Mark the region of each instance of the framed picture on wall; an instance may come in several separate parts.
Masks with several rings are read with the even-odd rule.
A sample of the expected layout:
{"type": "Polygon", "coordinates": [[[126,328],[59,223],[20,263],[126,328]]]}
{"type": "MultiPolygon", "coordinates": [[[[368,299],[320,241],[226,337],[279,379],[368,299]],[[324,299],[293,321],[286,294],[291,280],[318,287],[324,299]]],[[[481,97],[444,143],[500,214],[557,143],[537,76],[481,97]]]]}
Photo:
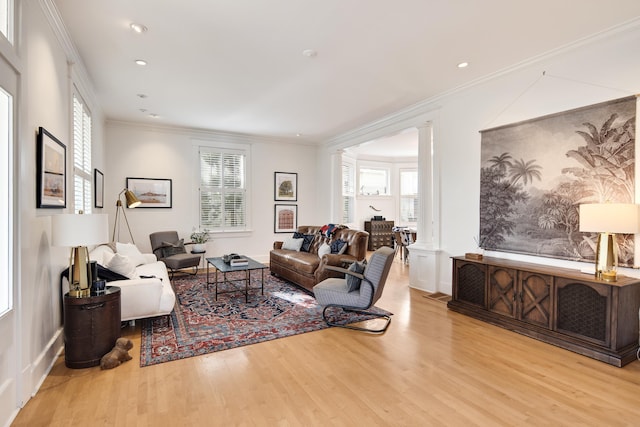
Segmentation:
{"type": "Polygon", "coordinates": [[[37,138],[37,175],[36,179],[37,201],[37,208],[66,208],[66,146],[43,127],[39,127],[37,138]]]}
{"type": "Polygon", "coordinates": [[[133,192],[138,199],[142,202],[138,208],[172,208],[172,179],[134,178],[126,177],[126,188],[133,192]]]}
{"type": "Polygon", "coordinates": [[[297,230],[297,205],[293,205],[275,204],[274,221],[274,233],[286,233],[293,232],[297,230]]]}
{"type": "Polygon", "coordinates": [[[103,208],[104,200],[104,176],[102,172],[98,169],[94,169],[94,206],[97,208],[103,208]]]}
{"type": "Polygon", "coordinates": [[[297,173],[281,172],[274,172],[274,188],[275,192],[274,197],[274,201],[297,201],[297,173]]]}

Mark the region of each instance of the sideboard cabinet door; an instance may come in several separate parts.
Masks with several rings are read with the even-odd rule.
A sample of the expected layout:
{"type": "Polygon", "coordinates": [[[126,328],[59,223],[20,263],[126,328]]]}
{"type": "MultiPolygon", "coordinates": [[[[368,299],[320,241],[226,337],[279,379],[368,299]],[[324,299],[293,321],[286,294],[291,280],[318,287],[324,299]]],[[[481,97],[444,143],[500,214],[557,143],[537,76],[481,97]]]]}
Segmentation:
{"type": "Polygon", "coordinates": [[[457,259],[454,270],[455,279],[454,281],[455,285],[453,289],[454,299],[459,302],[466,303],[486,309],[486,265],[482,264],[465,262],[457,259]]]}
{"type": "Polygon", "coordinates": [[[563,278],[558,278],[556,295],[557,307],[557,316],[556,330],[563,333],[588,341],[608,347],[610,342],[610,335],[611,315],[610,311],[611,303],[611,287],[602,284],[563,278]]]}

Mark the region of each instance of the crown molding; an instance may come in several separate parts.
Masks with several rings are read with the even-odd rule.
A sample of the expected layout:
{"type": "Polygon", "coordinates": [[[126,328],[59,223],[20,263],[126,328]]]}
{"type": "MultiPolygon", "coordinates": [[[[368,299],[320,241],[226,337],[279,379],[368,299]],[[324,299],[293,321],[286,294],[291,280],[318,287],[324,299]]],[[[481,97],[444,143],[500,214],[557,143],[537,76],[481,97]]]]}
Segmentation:
{"type": "Polygon", "coordinates": [[[291,144],[316,147],[320,145],[313,141],[288,138],[280,138],[261,135],[246,134],[220,131],[207,129],[195,128],[158,124],[152,124],[139,122],[116,120],[106,120],[106,126],[109,127],[128,129],[134,129],[148,131],[153,131],[185,136],[192,138],[211,139],[216,139],[228,142],[245,143],[291,144]]]}
{"type": "Polygon", "coordinates": [[[102,110],[101,106],[94,90],[94,86],[92,82],[76,47],[68,32],[60,14],[53,0],[39,0],[40,6],[55,36],[66,55],[69,68],[68,72],[73,84],[77,87],[81,95],[85,98],[85,102],[89,103],[93,114],[102,110]]]}
{"type": "Polygon", "coordinates": [[[503,76],[539,63],[543,61],[599,41],[635,30],[640,29],[640,16],[626,22],[608,29],[577,40],[546,52],[466,83],[407,107],[373,122],[336,136],[325,141],[325,146],[331,149],[341,148],[369,141],[377,137],[392,134],[401,130],[437,119],[437,113],[446,98],[458,93],[488,82],[503,76]]]}

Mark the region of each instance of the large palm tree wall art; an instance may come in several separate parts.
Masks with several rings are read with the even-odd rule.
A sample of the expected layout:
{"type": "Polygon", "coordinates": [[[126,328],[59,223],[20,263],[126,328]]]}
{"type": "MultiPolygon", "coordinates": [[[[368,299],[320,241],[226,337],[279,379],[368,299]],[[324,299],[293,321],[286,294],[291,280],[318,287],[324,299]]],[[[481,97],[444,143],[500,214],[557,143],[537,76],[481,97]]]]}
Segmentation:
{"type": "MultiPolygon", "coordinates": [[[[593,261],[596,233],[579,233],[579,204],[603,202],[633,203],[635,199],[635,145],[636,97],[632,96],[521,122],[481,131],[480,229],[478,243],[482,249],[584,261],[593,261]]],[[[620,246],[619,263],[624,266],[633,266],[633,235],[618,236],[620,246]]]]}

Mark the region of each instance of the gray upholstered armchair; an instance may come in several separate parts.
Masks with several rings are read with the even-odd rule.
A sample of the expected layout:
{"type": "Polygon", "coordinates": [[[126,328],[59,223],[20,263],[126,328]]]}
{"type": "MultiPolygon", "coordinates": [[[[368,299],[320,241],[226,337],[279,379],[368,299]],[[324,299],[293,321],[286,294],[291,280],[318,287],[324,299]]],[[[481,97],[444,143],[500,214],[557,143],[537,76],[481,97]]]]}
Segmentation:
{"type": "Polygon", "coordinates": [[[164,262],[170,273],[170,278],[172,279],[176,271],[188,268],[194,268],[193,275],[197,274],[198,268],[201,258],[199,254],[188,254],[185,249],[183,239],[179,239],[177,231],[163,231],[150,234],[150,240],[152,249],[158,260],[164,262]]]}
{"type": "Polygon", "coordinates": [[[326,267],[338,271],[345,272],[345,278],[328,278],[313,287],[313,291],[318,304],[324,307],[323,312],[323,318],[328,325],[376,333],[382,333],[386,331],[391,320],[390,316],[369,311],[381,296],[395,254],[394,249],[387,247],[381,247],[372,254],[366,266],[360,267],[360,263],[353,263],[349,269],[344,269],[337,267],[326,267]],[[327,310],[332,307],[338,307],[348,311],[375,316],[387,320],[381,329],[371,329],[349,325],[345,325],[332,321],[327,314],[327,310]],[[359,267],[364,269],[358,271],[359,267]]]}

